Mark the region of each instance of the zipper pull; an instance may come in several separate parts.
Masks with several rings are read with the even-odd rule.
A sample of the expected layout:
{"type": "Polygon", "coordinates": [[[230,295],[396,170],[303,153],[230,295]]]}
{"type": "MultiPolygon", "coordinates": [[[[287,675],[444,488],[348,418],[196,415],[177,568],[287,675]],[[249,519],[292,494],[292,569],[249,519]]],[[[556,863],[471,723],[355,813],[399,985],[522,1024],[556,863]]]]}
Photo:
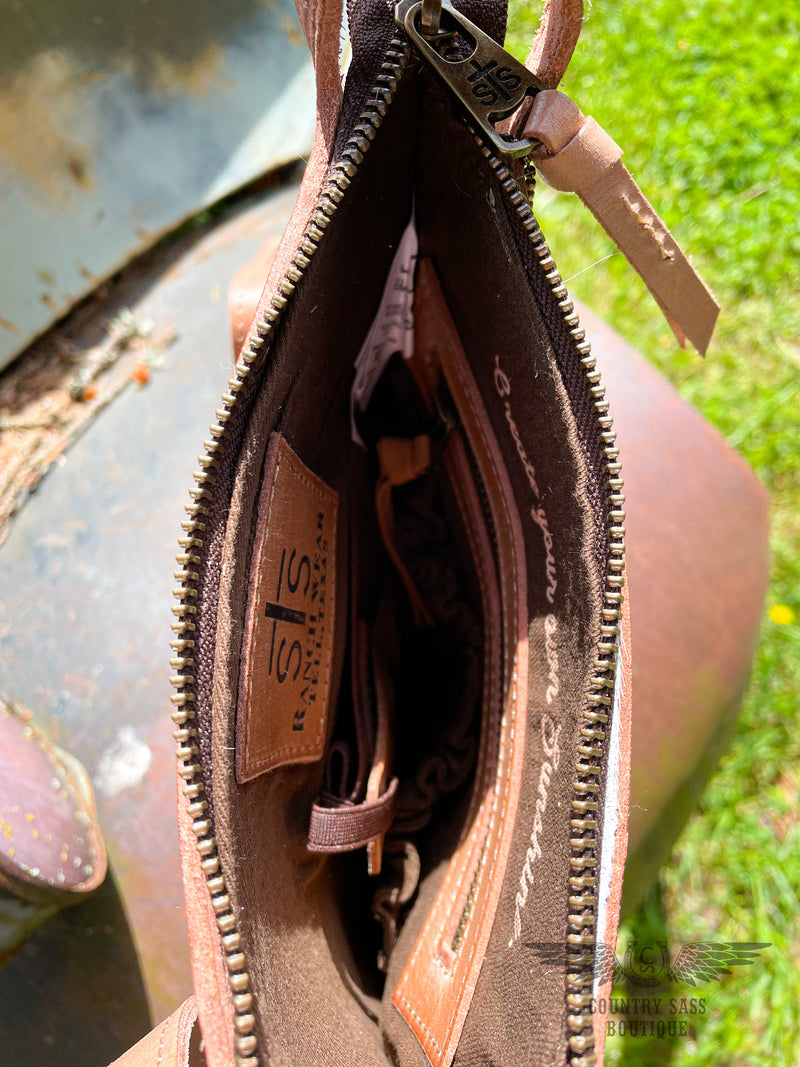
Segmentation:
{"type": "Polygon", "coordinates": [[[448,0],[400,0],[395,9],[395,22],[402,28],[420,56],[430,64],[442,80],[457,97],[491,145],[504,156],[519,157],[527,155],[541,143],[531,137],[516,138],[495,129],[495,123],[514,114],[527,95],[533,97],[545,87],[535,76],[484,32],[458,12],[448,0]]]}
{"type": "Polygon", "coordinates": [[[591,118],[586,118],[564,94],[547,87],[485,33],[459,13],[448,0],[400,0],[395,9],[395,20],[421,55],[462,103],[487,142],[501,155],[526,158],[525,177],[529,186],[534,167],[557,189],[576,192],[646,284],[683,348],[688,340],[704,355],[720,309],[715,299],[621,162],[622,150],[591,118]],[[521,137],[499,132],[493,124],[514,114],[527,95],[535,98],[524,120],[517,123],[521,137]]]}

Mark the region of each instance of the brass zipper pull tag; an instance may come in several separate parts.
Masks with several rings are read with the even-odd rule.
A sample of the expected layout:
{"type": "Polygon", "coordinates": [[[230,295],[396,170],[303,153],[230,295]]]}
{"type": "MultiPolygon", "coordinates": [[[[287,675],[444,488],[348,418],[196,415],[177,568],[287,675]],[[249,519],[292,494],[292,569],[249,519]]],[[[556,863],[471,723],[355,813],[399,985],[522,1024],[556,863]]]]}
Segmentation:
{"type": "Polygon", "coordinates": [[[495,41],[457,11],[448,0],[400,0],[395,9],[395,21],[402,28],[420,56],[429,63],[466,109],[479,129],[496,151],[506,156],[519,157],[527,155],[540,143],[534,138],[515,138],[496,129],[495,123],[513,114],[527,96],[533,97],[545,86],[495,41]]]}

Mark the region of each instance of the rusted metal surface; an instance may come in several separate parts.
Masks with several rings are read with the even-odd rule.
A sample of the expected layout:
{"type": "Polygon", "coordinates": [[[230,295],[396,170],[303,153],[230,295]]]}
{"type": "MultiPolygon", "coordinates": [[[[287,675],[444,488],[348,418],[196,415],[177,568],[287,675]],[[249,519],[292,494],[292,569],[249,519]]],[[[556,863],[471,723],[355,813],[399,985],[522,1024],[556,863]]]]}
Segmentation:
{"type": "Polygon", "coordinates": [[[750,469],[722,438],[653,368],[602,321],[582,307],[581,314],[606,385],[619,442],[625,480],[628,592],[630,597],[633,658],[633,730],[629,848],[624,887],[623,911],[628,913],[638,903],[670,851],[734,729],[757,641],[768,576],[768,496],[750,469]]]}
{"type": "Polygon", "coordinates": [[[138,319],[126,308],[109,322],[98,318],[98,302],[90,301],[66,324],[54,329],[29,348],[0,379],[0,545],[7,532],[9,517],[19,508],[49,468],[109,403],[124,389],[148,381],[153,369],[159,366],[175,334],[168,329],[159,337],[154,336],[151,321],[138,319]],[[98,337],[87,346],[87,327],[97,327],[98,337]]]}
{"type": "MultiPolygon", "coordinates": [[[[0,550],[0,687],[33,709],[40,723],[83,761],[94,781],[113,876],[89,902],[59,915],[35,936],[0,976],[0,1040],[10,1063],[90,1067],[106,1065],[191,991],[175,827],[174,752],[169,716],[168,649],[173,561],[179,525],[197,449],[231,372],[226,296],[232,272],[281,231],[297,191],[293,186],[225,219],[207,236],[191,236],[134,269],[97,314],[108,320],[123,307],[176,335],[164,364],[141,389],[127,389],[99,416],[21,510],[0,550]]],[[[581,310],[607,383],[625,460],[635,672],[631,885],[653,876],[687,808],[683,797],[693,797],[711,766],[711,756],[733,722],[754,641],[766,573],[765,496],[752,475],[717,435],[629,346],[585,309],[581,310]]]]}
{"type": "Polygon", "coordinates": [[[191,992],[178,856],[169,673],[172,571],[186,487],[191,484],[195,456],[231,370],[226,293],[231,275],[269,234],[281,232],[297,191],[293,187],[268,196],[258,207],[241,210],[204,237],[191,236],[136,267],[97,312],[98,320],[108,321],[123,307],[153,322],[155,332],[174,329],[175,341],[145,386],[127,389],[89,426],[18,514],[0,551],[0,688],[32,709],[51,737],[81,759],[93,779],[112,877],[93,899],[59,915],[33,937],[0,975],[0,1062],[66,1067],[104,1067],[191,992]]]}
{"type": "Polygon", "coordinates": [[[308,153],[314,134],[314,83],[307,49],[291,0],[228,0],[162,0],[158,3],[98,4],[90,0],[28,0],[4,6],[0,39],[0,222],[5,252],[0,262],[0,368],[107,276],[189,216],[270,169],[308,153]]]}

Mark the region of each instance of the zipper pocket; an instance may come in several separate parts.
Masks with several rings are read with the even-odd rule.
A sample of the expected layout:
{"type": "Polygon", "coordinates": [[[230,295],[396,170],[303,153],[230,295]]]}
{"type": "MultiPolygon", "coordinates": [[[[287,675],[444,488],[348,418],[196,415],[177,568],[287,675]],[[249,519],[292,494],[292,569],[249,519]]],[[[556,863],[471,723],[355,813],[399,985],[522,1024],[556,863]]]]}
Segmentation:
{"type": "Polygon", "coordinates": [[[218,930],[233,1007],[234,1054],[237,1067],[259,1067],[260,1056],[249,973],[238,924],[219,859],[213,817],[205,795],[206,789],[199,754],[196,720],[195,665],[197,598],[205,574],[206,522],[217,470],[231,452],[226,428],[239,403],[239,398],[248,377],[266,354],[286,308],[385,117],[409,58],[408,45],[397,35],[390,44],[378,78],[364,104],[364,110],[337,162],[333,165],[291,263],[263,315],[251,329],[213,425],[193,477],[197,487],[189,490],[191,502],[184,507],[188,517],[180,524],[185,534],[180,538],[175,579],[181,584],[172,591],[175,596],[171,666],[176,673],[170,680],[176,691],[171,697],[178,775],[183,781],[182,789],[218,930]]]}
{"type": "MultiPolygon", "coordinates": [[[[218,856],[213,817],[206,799],[203,771],[199,759],[194,685],[197,601],[206,570],[206,521],[219,467],[231,459],[230,437],[226,431],[246,381],[268,351],[282,316],[382,123],[409,59],[408,43],[397,35],[389,46],[382,67],[351,136],[331,170],[294,257],[261,319],[254,323],[228,387],[195,472],[177,562],[172,651],[174,720],[178,770],[220,938],[234,1010],[235,1056],[238,1067],[257,1067],[260,1061],[247,961],[218,856]]],[[[603,620],[591,688],[583,716],[585,745],[579,750],[574,787],[573,850],[569,922],[573,961],[567,976],[567,1008],[574,1067],[592,1063],[591,1010],[593,968],[584,948],[594,943],[593,921],[597,910],[595,869],[595,817],[605,734],[618,660],[624,540],[622,483],[614,432],[594,358],[535,218],[507,165],[478,137],[488,164],[493,169],[555,299],[580,359],[580,372],[591,394],[606,491],[608,551],[604,573],[603,620]]]]}

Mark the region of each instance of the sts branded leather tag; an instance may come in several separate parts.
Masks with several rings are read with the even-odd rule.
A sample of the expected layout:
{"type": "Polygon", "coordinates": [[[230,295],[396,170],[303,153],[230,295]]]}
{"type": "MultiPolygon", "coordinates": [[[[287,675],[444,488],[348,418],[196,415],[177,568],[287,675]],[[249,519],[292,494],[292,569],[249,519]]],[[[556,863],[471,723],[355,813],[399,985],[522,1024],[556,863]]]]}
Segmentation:
{"type": "Polygon", "coordinates": [[[278,766],[317,761],[324,753],[330,682],[335,596],[335,548],[338,495],[307,469],[279,434],[272,434],[259,506],[246,620],[237,726],[236,777],[242,783],[278,766]]]}

